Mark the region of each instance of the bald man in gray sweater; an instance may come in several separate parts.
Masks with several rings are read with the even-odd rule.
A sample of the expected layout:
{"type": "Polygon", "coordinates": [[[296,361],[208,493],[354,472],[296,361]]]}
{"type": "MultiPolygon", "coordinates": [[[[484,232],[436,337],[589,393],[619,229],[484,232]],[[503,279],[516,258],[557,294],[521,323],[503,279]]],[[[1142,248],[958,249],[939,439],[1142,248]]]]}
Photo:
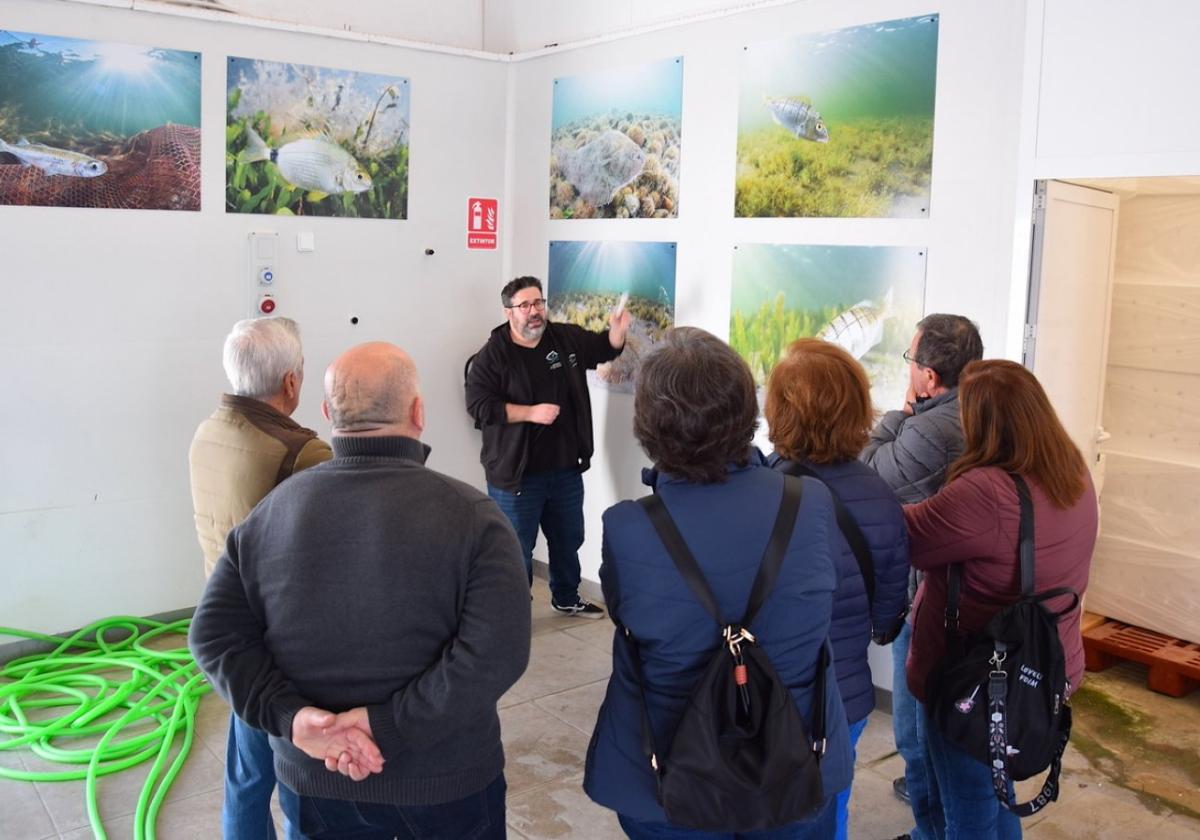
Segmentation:
{"type": "Polygon", "coordinates": [[[279,781],[300,794],[288,818],[311,838],[340,836],[352,827],[375,829],[382,838],[428,830],[439,836],[504,837],[504,760],[496,702],[524,671],[529,657],[530,611],[521,550],[509,523],[491,499],[469,486],[424,467],[429,448],[419,442],[425,413],[413,361],[397,346],[373,342],[347,351],[326,371],[324,412],[333,424],[333,460],[300,473],[274,491],[232,533],[193,618],[190,641],[194,656],[219,693],[247,723],[269,732],[279,781]]]}

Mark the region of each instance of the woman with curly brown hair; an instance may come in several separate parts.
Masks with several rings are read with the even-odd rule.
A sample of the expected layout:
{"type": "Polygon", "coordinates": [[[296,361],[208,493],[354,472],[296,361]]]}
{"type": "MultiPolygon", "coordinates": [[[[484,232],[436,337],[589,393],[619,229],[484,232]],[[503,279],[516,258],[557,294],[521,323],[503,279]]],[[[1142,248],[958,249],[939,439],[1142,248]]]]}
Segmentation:
{"type": "MultiPolygon", "coordinates": [[[[764,466],[751,444],[757,421],[755,386],[748,366],[727,344],[701,329],[683,327],[670,330],[639,372],[635,401],[634,434],[656,467],[645,477],[675,524],[713,594],[724,623],[742,620],[781,505],[785,482],[798,482],[764,466]]],[[[626,833],[635,838],[688,838],[699,833],[670,822],[658,798],[657,772],[643,747],[642,685],[653,744],[668,748],[696,683],[722,642],[719,625],[697,598],[658,535],[645,506],[625,500],[605,511],[600,577],[612,621],[636,641],[632,646],[619,634],[614,640],[613,673],[588,752],[584,789],[593,800],[616,811],[626,833]]],[[[818,765],[822,796],[809,816],[750,833],[699,836],[753,837],[757,840],[804,840],[834,837],[835,795],[850,784],[852,768],[846,720],[831,664],[824,669],[824,690],[817,677],[829,634],[841,541],[829,492],[818,480],[799,479],[800,500],[776,582],[748,627],[785,685],[809,734],[817,708],[825,709],[827,745],[818,765]]],[[[654,763],[671,773],[671,750],[654,763]]]]}

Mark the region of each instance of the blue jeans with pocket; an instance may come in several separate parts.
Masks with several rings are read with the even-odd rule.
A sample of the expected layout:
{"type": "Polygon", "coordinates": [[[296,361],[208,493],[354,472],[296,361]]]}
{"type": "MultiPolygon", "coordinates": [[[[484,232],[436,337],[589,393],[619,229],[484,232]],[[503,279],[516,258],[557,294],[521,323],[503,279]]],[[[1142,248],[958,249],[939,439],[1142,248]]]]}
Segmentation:
{"type": "Polygon", "coordinates": [[[546,537],[549,563],[549,585],[554,602],[564,606],[576,603],[581,577],[578,550],[584,541],[583,488],[582,474],[576,467],[531,474],[522,476],[520,493],[512,493],[489,484],[488,492],[512,524],[521,545],[528,577],[532,585],[532,554],[536,543],[539,525],[546,537]]]}
{"type": "Polygon", "coordinates": [[[299,795],[289,804],[295,813],[288,813],[304,837],[314,840],[390,840],[433,840],[437,838],[454,838],[458,840],[502,840],[506,837],[505,808],[506,781],[502,773],[484,789],[461,799],[441,804],[421,806],[380,804],[329,799],[299,795]]]}
{"type": "MultiPolygon", "coordinates": [[[[266,733],[253,728],[231,713],[227,741],[223,805],[221,814],[222,836],[226,840],[274,840],[276,833],[270,806],[272,794],[276,784],[273,753],[266,733]]],[[[285,820],[285,834],[291,840],[296,836],[290,821],[285,820]]],[[[279,785],[281,805],[291,793],[285,786],[279,785]]]]}
{"type": "MultiPolygon", "coordinates": [[[[836,795],[836,840],[848,840],[848,806],[852,789],[852,784],[836,795]]],[[[850,738],[853,758],[857,759],[856,745],[867,725],[868,718],[864,718],[856,722],[849,724],[848,730],[850,738]]]]}
{"type": "MultiPolygon", "coordinates": [[[[923,733],[933,785],[937,790],[936,807],[926,815],[917,814],[918,827],[937,840],[1020,840],[1022,833],[1020,819],[1001,805],[995,794],[989,766],[945,739],[925,714],[924,707],[920,705],[923,733]]],[[[1007,790],[1011,801],[1013,786],[1011,780],[1007,790]]]]}
{"type": "Polygon", "coordinates": [[[907,686],[906,663],[912,635],[912,626],[906,622],[892,643],[893,667],[892,708],[894,737],[897,748],[905,763],[904,775],[916,826],[909,833],[911,840],[940,840],[939,835],[930,833],[927,826],[922,826],[919,815],[940,811],[937,787],[928,768],[927,750],[924,741],[923,709],[907,686]]]}
{"type": "Polygon", "coordinates": [[[794,823],[773,829],[738,833],[709,832],[681,827],[665,823],[643,822],[618,813],[618,819],[622,828],[631,840],[833,840],[836,830],[836,797],[829,797],[820,812],[809,821],[794,823]]]}

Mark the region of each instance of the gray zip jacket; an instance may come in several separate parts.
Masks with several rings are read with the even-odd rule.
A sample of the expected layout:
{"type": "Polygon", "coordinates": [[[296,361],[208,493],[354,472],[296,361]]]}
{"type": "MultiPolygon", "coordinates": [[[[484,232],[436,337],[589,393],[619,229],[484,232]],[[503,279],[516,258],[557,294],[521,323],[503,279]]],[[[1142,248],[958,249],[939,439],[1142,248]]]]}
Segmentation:
{"type": "Polygon", "coordinates": [[[963,452],[963,438],[960,424],[957,388],[952,388],[947,393],[915,403],[913,416],[897,410],[887,412],[874,429],[860,459],[874,468],[891,487],[902,504],[916,503],[936,494],[944,483],[949,466],[963,452]]]}

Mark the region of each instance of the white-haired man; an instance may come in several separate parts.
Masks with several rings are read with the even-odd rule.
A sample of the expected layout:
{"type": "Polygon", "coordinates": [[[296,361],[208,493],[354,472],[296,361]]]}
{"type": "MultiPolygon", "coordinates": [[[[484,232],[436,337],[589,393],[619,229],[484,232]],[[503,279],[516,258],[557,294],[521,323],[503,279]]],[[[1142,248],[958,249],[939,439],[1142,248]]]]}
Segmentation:
{"type": "MultiPolygon", "coordinates": [[[[279,317],[244,320],[236,323],[224,343],[223,364],[233,393],[224,394],[216,411],[198,427],[189,450],[189,462],[196,529],[203,553],[206,578],[211,575],[229,534],[272,489],[298,471],[331,459],[330,446],[289,418],[298,406],[303,376],[303,359],[299,328],[293,320],[279,317]]],[[[266,735],[231,715],[227,745],[225,795],[222,813],[223,838],[275,838],[269,805],[276,781],[272,753],[266,735]]]]}

